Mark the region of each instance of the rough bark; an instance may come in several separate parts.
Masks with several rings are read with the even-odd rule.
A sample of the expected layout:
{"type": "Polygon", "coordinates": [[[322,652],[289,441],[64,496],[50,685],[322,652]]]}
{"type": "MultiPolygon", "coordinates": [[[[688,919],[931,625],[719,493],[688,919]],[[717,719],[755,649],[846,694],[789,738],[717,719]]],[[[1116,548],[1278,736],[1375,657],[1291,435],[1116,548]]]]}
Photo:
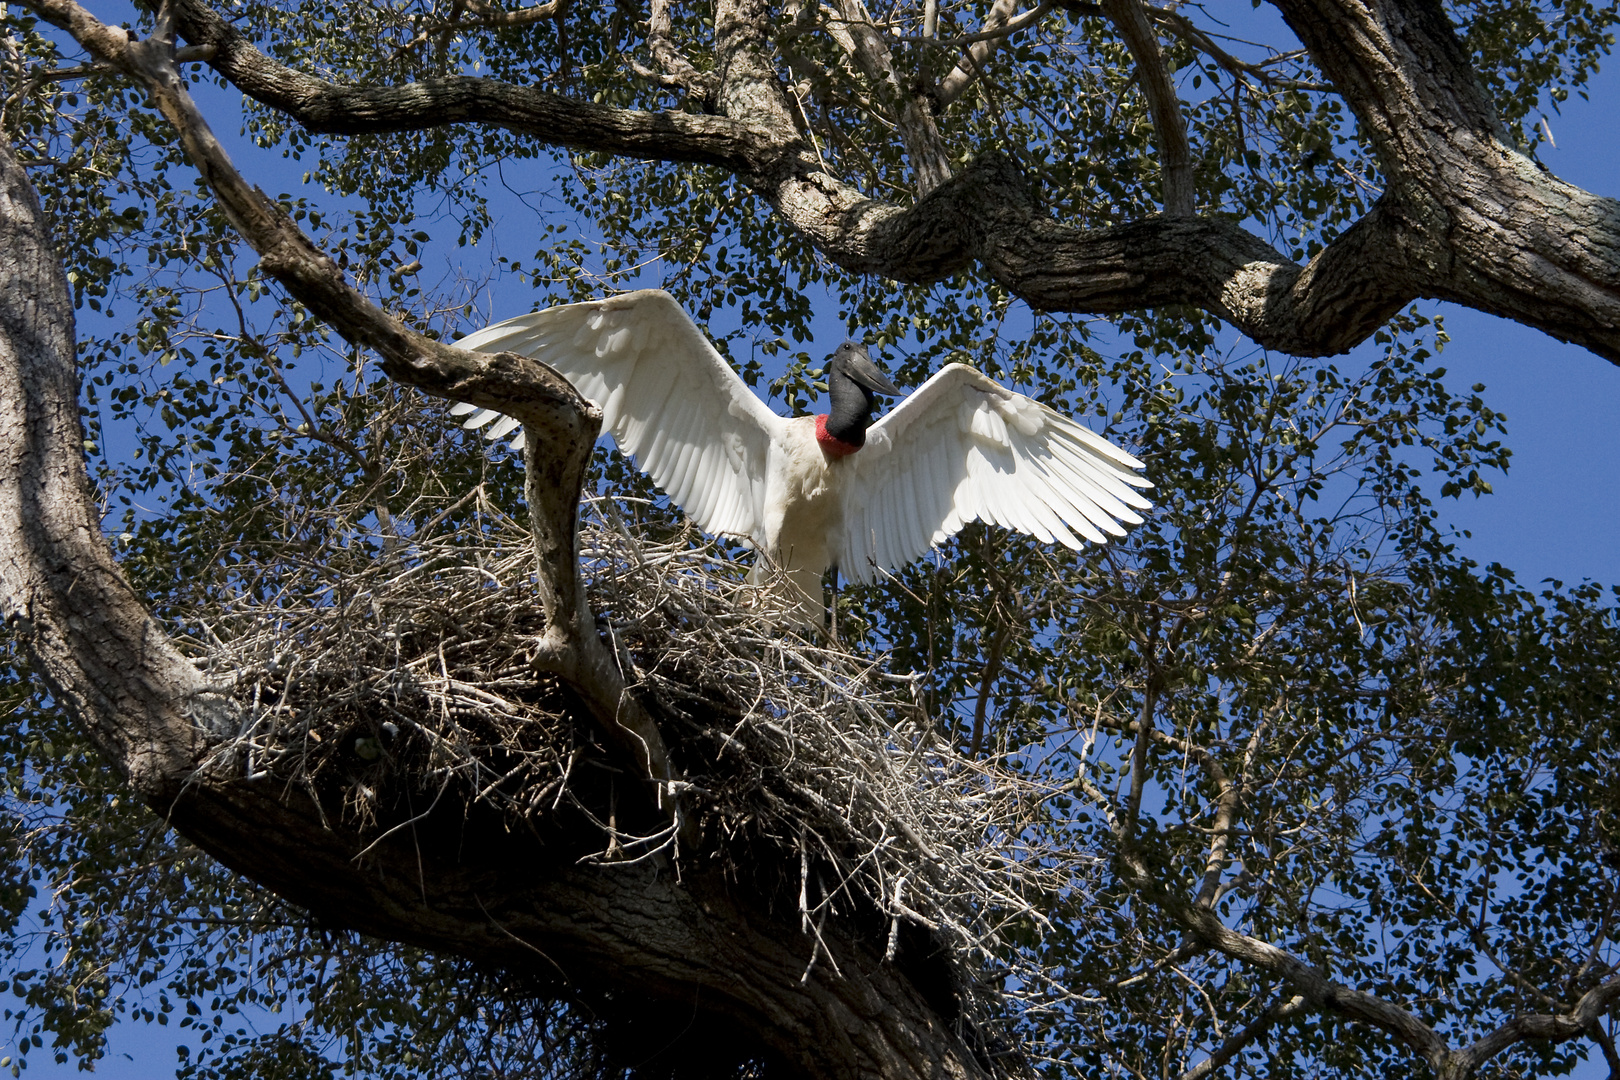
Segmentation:
{"type": "Polygon", "coordinates": [[[1209,310],[1267,347],[1303,356],[1345,352],[1371,335],[1389,316],[1419,296],[1449,300],[1511,318],[1620,362],[1620,204],[1559,181],[1504,141],[1500,127],[1437,0],[1283,0],[1278,5],[1327,77],[1348,102],[1378,150],[1388,188],[1373,210],[1302,267],[1234,223],[1206,218],[1153,217],[1104,229],[1075,229],[1041,212],[1001,160],[990,160],[938,183],[908,208],[872,199],[828,172],[798,129],[770,36],[775,12],[761,0],[722,0],[716,6],[715,70],[724,74],[714,100],[720,117],[612,109],[476,79],[450,79],[399,87],[338,86],[294,71],[261,54],[202,0],[179,0],[177,25],[190,43],[214,48],[212,65],[247,94],[318,131],[347,133],[428,128],[454,121],[509,127],[548,144],[676,161],[701,161],[734,172],[832,261],[852,271],[925,284],[980,265],[990,277],[1041,310],[1112,314],[1174,302],[1209,310]]]}
{"type": "Polygon", "coordinates": [[[84,433],[79,419],[74,349],[73,307],[61,267],[45,236],[37,198],[6,144],[0,142],[0,617],[25,639],[54,699],[78,716],[101,751],[121,766],[135,790],[154,798],[172,797],[181,779],[195,770],[206,748],[200,727],[223,709],[223,702],[194,667],[178,654],[120,573],[103,538],[83,461],[84,433]]]}
{"type": "Polygon", "coordinates": [[[968,1048],[900,970],[859,939],[828,926],[821,935],[834,960],[809,967],[813,939],[760,909],[758,899],[698,870],[677,878],[653,862],[580,866],[570,848],[496,826],[478,831],[461,805],[444,807],[377,843],[300,789],[247,780],[229,759],[210,759],[211,731],[234,730],[232,706],[173,646],[119,572],[101,533],[84,466],[77,400],[71,299],[32,190],[8,147],[0,143],[0,445],[0,612],[55,696],[166,821],[229,866],[307,908],[323,923],[452,953],[531,976],[561,992],[591,997],[610,992],[723,1022],[745,1050],[763,1051],[802,1076],[975,1077],[985,1072],[968,1048]]]}
{"type": "Polygon", "coordinates": [[[1439,0],[1278,0],[1276,5],[1334,87],[1342,94],[1378,151],[1387,186],[1384,202],[1396,210],[1402,222],[1388,244],[1421,295],[1458,302],[1530,325],[1620,363],[1620,200],[1596,196],[1556,178],[1512,147],[1439,0]]]}

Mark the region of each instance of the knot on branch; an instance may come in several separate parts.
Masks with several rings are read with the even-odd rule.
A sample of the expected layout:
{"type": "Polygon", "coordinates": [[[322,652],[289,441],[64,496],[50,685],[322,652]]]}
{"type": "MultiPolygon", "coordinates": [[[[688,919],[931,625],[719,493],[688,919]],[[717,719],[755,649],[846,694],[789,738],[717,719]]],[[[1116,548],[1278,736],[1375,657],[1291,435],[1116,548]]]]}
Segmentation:
{"type": "Polygon", "coordinates": [[[873,227],[873,247],[884,253],[887,272],[909,283],[927,284],[947,278],[986,258],[997,245],[997,236],[1022,229],[1037,210],[1038,200],[1027,173],[1011,155],[993,151],[977,159],[964,170],[938,186],[909,209],[889,216],[873,227]]]}

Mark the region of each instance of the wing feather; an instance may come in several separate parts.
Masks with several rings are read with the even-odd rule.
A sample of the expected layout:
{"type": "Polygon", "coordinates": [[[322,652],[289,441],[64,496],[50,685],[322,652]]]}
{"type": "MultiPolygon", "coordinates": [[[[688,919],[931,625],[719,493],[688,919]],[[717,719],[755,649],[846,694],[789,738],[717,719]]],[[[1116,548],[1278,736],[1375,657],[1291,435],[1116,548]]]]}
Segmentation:
{"type": "Polygon", "coordinates": [[[715,520],[718,515],[717,497],[720,491],[718,482],[724,458],[723,452],[717,444],[711,443],[704,447],[698,466],[698,490],[693,502],[692,516],[696,519],[715,520]]]}
{"type": "MultiPolygon", "coordinates": [[[[765,475],[770,447],[784,423],[746,386],[672,297],[659,290],[643,290],[596,301],[549,308],[487,327],[457,342],[460,347],[483,352],[513,351],[539,359],[559,372],[603,411],[603,431],[705,531],[757,536],[763,533],[765,475]]],[[[522,429],[491,411],[457,404],[452,415],[471,415],[467,427],[492,424],[493,439],[517,429],[511,445],[521,448],[522,429]]]]}
{"type": "Polygon", "coordinates": [[[1086,541],[1100,545],[1142,519],[1136,511],[1152,506],[1136,489],[1152,487],[1139,473],[1143,463],[1076,422],[962,365],[949,365],[870,429],[867,445],[884,447],[882,454],[853,454],[843,493],[844,531],[835,544],[842,573],[857,581],[873,581],[877,569],[894,570],[956,533],[969,521],[982,520],[1077,549],[1086,541]]]}
{"type": "Polygon", "coordinates": [[[666,482],[673,473],[669,467],[668,452],[674,448],[690,419],[692,403],[683,398],[670,398],[660,395],[652,400],[635,402],[637,412],[648,418],[641,430],[644,436],[639,445],[626,441],[638,464],[657,484],[663,478],[666,482]]]}

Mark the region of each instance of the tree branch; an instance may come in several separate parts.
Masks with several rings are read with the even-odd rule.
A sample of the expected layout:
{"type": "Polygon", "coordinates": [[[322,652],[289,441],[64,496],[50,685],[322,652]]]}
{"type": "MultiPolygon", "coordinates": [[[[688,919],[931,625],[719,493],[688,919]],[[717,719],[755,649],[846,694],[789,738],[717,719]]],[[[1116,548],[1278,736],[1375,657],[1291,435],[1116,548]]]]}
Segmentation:
{"type": "MultiPolygon", "coordinates": [[[[1282,977],[1299,992],[1305,1003],[1378,1028],[1394,1036],[1429,1064],[1443,1080],[1465,1080],[1494,1055],[1524,1040],[1563,1041],[1583,1035],[1620,1000],[1620,978],[1610,980],[1587,992],[1566,1014],[1517,1016],[1464,1049],[1454,1051],[1436,1031],[1409,1011],[1379,997],[1338,983],[1318,968],[1280,948],[1227,927],[1211,908],[1186,902],[1166,890],[1139,859],[1127,856],[1118,863],[1131,885],[1183,926],[1192,936],[1229,957],[1282,977]]],[[[1303,1007],[1289,1004],[1289,1014],[1303,1007]]]]}
{"type": "Polygon", "coordinates": [[[674,44],[672,37],[672,20],[669,0],[651,0],[647,41],[649,52],[665,76],[675,84],[705,101],[712,99],[718,80],[713,73],[699,71],[674,44]]]}
{"type": "Polygon", "coordinates": [[[190,43],[215,49],[211,64],[245,94],[294,118],[311,132],[352,135],[418,130],[449,123],[485,123],[533,137],[546,144],[632,156],[712,165],[738,172],[751,168],[758,159],[780,151],[778,145],[761,133],[726,117],[673,111],[656,113],[616,108],[483,78],[456,76],[391,87],[358,87],[335,84],[301,73],[262,54],[244,35],[202,0],[175,0],[176,27],[190,43]]]}
{"type": "Polygon", "coordinates": [[[1299,994],[1274,1004],[1253,1021],[1227,1039],[1204,1060],[1182,1074],[1180,1080],[1204,1080],[1223,1067],[1243,1050],[1265,1034],[1278,1023],[1304,1011],[1307,1000],[1299,994]]]}
{"type": "Polygon", "coordinates": [[[458,25],[469,28],[496,28],[529,25],[558,18],[567,11],[569,0],[548,0],[544,3],[514,10],[504,10],[493,7],[479,0],[464,0],[465,8],[477,15],[475,20],[461,20],[458,25]]]}
{"type": "Polygon", "coordinates": [[[1513,148],[1439,0],[1274,0],[1277,7],[1322,72],[1345,99],[1377,151],[1387,182],[1384,204],[1399,206],[1411,225],[1399,240],[1421,295],[1453,301],[1533,326],[1620,363],[1620,200],[1599,197],[1561,181],[1513,148]]]}
{"type": "Polygon", "coordinates": [[[232,706],[222,692],[178,652],[124,579],[99,532],[99,515],[82,462],[84,439],[77,406],[73,305],[60,263],[48,242],[44,217],[30,183],[5,140],[0,140],[0,617],[17,634],[58,705],[80,719],[98,748],[121,767],[135,791],[154,800],[172,797],[206,754],[205,729],[229,725],[232,706]]]}
{"type": "Polygon", "coordinates": [[[1317,92],[1332,92],[1332,85],[1276,77],[1265,68],[1268,63],[1275,63],[1300,55],[1299,50],[1279,55],[1266,62],[1254,63],[1241,60],[1220,47],[1213,38],[1180,12],[1154,7],[1149,10],[1149,18],[1183,42],[1214,60],[1216,64],[1235,77],[1251,76],[1269,87],[1306,90],[1317,92]]]}
{"type": "Polygon", "coordinates": [[[1174,216],[1192,216],[1196,210],[1192,170],[1192,158],[1178,96],[1169,74],[1158,39],[1149,22],[1141,0],[1102,0],[1102,7],[1125,41],[1135,63],[1139,84],[1147,101],[1159,147],[1165,213],[1174,216]]]}
{"type": "Polygon", "coordinates": [[[388,377],[432,394],[495,409],[523,420],[531,442],[547,452],[528,455],[529,482],[553,486],[550,499],[530,502],[547,626],[541,652],[553,672],[574,686],[628,763],[657,786],[656,798],[672,817],[679,812],[666,798],[677,776],[654,722],[628,692],[612,658],[597,636],[580,592],[574,536],[579,492],[601,416],[564,378],[537,361],[511,353],[489,356],[455,349],[417,333],[370,302],[347,281],[334,261],[310,241],[280,206],[243,180],[191,99],[173,64],[173,37],[134,43],[123,30],[102,24],[72,0],[28,0],[34,10],[69,33],[99,59],[138,81],[179,134],[182,145],[234,227],[260,255],[263,269],[350,342],[377,352],[388,377]]]}
{"type": "Polygon", "coordinates": [[[1414,1014],[1375,995],[1352,989],[1333,980],[1319,969],[1284,950],[1226,927],[1212,911],[1160,895],[1155,897],[1194,934],[1224,954],[1286,979],[1310,1004],[1374,1026],[1393,1035],[1443,1075],[1452,1051],[1443,1038],[1414,1014]]]}
{"type": "Polygon", "coordinates": [[[1553,1041],[1563,1041],[1586,1034],[1588,1029],[1597,1024],[1620,999],[1620,978],[1613,978],[1586,992],[1569,1012],[1552,1015],[1541,1014],[1516,1017],[1457,1053],[1457,1076],[1467,1076],[1492,1057],[1518,1042],[1530,1039],[1553,1041]]]}
{"type": "Polygon", "coordinates": [[[1410,301],[1424,296],[1451,300],[1514,319],[1620,362],[1620,206],[1558,181],[1500,142],[1445,18],[1401,19],[1397,0],[1358,5],[1329,0],[1285,0],[1280,6],[1373,135],[1391,183],[1374,207],[1302,268],[1230,220],[1166,217],[1089,231],[1068,227],[1045,216],[1011,163],[992,157],[948,180],[908,209],[878,202],[831,175],[798,128],[799,111],[777,78],[767,0],[724,0],[716,10],[717,117],[612,109],[466,77],[382,90],[333,86],[270,62],[200,0],[176,0],[187,38],[217,47],[213,66],[240,88],[317,131],[405,130],[462,121],[496,124],[557,145],[725,167],[745,181],[827,258],[848,270],[915,283],[937,281],[981,263],[991,278],[1039,310],[1114,314],[1165,304],[1192,304],[1227,320],[1263,346],[1303,356],[1336,354],[1359,344],[1410,301]],[[1392,28],[1411,35],[1441,33],[1451,41],[1414,47],[1391,38],[1392,28]],[[1327,30],[1329,17],[1350,19],[1358,31],[1346,45],[1327,30]],[[1442,92],[1447,74],[1422,67],[1448,62],[1464,88],[1442,92]],[[1441,95],[1433,123],[1421,94],[1441,95]]]}
{"type": "Polygon", "coordinates": [[[875,26],[862,0],[836,0],[852,45],[852,54],[857,64],[882,97],[887,99],[913,168],[918,194],[926,195],[951,177],[949,156],[936,126],[926,97],[903,86],[894,66],[888,45],[875,26]]]}
{"type": "Polygon", "coordinates": [[[955,66],[940,83],[934,96],[939,108],[943,108],[955,102],[982,73],[999,44],[1013,31],[1010,27],[1017,12],[1018,0],[995,0],[975,41],[955,66]]]}

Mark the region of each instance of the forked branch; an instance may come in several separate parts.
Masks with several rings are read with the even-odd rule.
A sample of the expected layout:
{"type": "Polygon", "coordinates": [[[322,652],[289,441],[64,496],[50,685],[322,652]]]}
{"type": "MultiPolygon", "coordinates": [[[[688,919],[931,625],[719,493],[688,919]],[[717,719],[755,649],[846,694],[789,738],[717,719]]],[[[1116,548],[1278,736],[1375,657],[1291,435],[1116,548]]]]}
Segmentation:
{"type": "Polygon", "coordinates": [[[940,108],[957,101],[971,84],[981,76],[989,60],[1002,41],[1017,30],[1012,26],[1016,18],[1019,22],[1018,30],[1039,20],[1034,13],[1027,21],[1017,16],[1018,0],[995,0],[981,30],[960,60],[940,83],[935,98],[940,108]]]}
{"type": "MultiPolygon", "coordinates": [[[[395,87],[345,86],[319,80],[267,58],[202,0],[173,0],[179,23],[191,43],[216,47],[213,66],[245,93],[317,131],[354,134],[431,128],[466,122],[503,126],[551,145],[719,166],[745,182],[826,258],[847,270],[916,284],[941,280],[979,265],[988,278],[1040,310],[1113,314],[1168,304],[1192,305],[1214,313],[1266,347],[1302,356],[1332,355],[1353,348],[1419,296],[1444,298],[1516,319],[1620,363],[1620,205],[1556,180],[1492,137],[1471,98],[1432,125],[1395,125],[1399,117],[1424,115],[1429,102],[1400,96],[1429,92],[1442,74],[1453,87],[1474,79],[1457,49],[1389,41],[1388,0],[1341,10],[1329,0],[1287,0],[1282,5],[1318,61],[1386,153],[1387,188],[1373,208],[1302,267],[1232,220],[1165,215],[1099,229],[1080,229],[1052,220],[1005,160],[988,155],[907,208],[876,200],[833,175],[802,128],[802,112],[780,79],[769,0],[721,0],[716,9],[716,115],[619,109],[479,78],[454,77],[395,87]],[[1312,34],[1332,14],[1356,22],[1356,52],[1312,34]],[[1538,226],[1552,213],[1568,219],[1570,228],[1556,234],[1538,226]]],[[[1401,25],[1410,36],[1451,31],[1446,26],[1401,25]]]]}

